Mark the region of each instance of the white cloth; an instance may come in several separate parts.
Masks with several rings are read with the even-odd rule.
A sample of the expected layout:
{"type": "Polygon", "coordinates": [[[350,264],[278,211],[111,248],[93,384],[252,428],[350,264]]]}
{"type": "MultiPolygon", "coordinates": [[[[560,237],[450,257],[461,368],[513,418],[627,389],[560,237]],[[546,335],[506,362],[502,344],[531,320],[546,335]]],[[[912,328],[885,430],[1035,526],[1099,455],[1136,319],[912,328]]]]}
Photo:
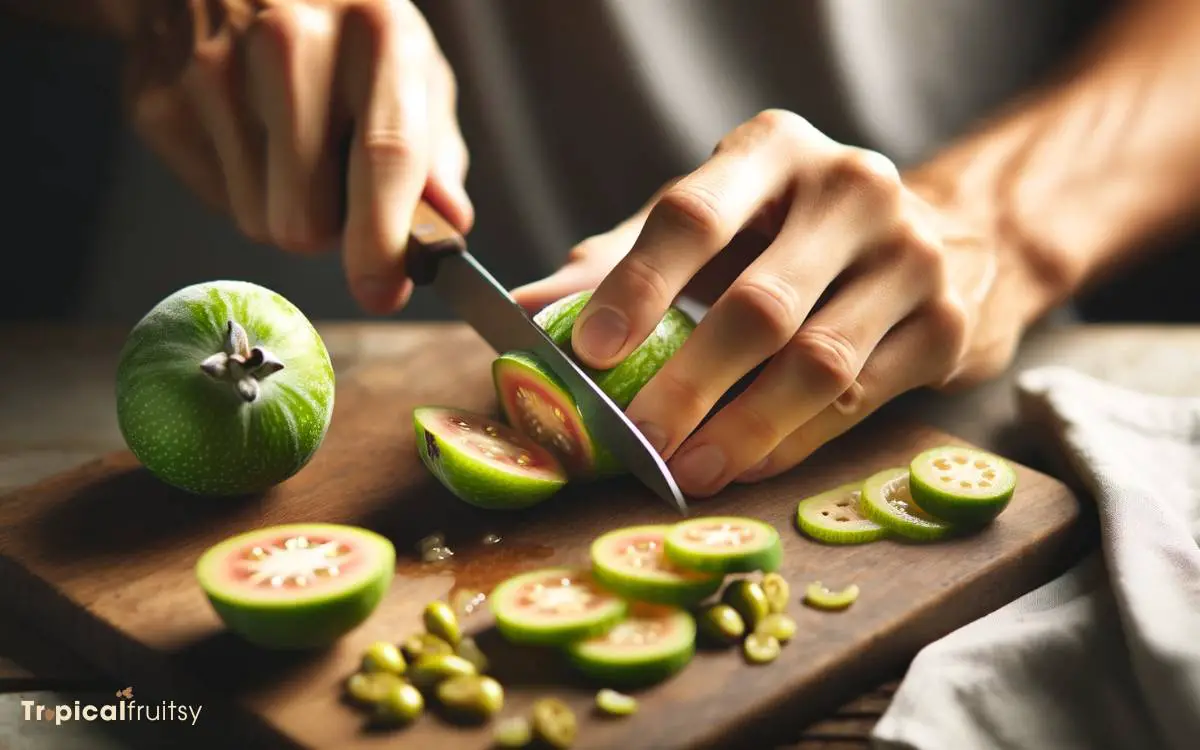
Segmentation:
{"type": "Polygon", "coordinates": [[[920,652],[875,731],[875,748],[930,750],[1193,750],[1200,746],[1200,503],[1200,398],[1171,398],[1133,392],[1060,367],[1029,370],[1017,380],[1025,412],[1040,415],[1038,429],[1047,427],[1095,499],[1100,520],[1101,548],[1075,569],[989,615],[954,632],[920,652]]]}

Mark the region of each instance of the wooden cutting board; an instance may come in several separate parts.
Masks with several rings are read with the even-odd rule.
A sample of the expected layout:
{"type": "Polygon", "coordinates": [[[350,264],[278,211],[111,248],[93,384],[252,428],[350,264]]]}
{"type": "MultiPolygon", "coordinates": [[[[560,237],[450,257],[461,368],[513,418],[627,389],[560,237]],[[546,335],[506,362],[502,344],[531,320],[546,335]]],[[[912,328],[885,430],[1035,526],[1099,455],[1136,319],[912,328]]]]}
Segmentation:
{"type": "MultiPolygon", "coordinates": [[[[0,600],[42,632],[83,656],[146,705],[168,701],[204,705],[200,722],[181,731],[193,737],[214,729],[225,746],[342,748],[484,748],[490,745],[490,729],[458,729],[429,714],[410,729],[381,734],[365,732],[360,715],[339,703],[339,687],[366,645],[378,639],[399,640],[417,630],[425,603],[459,588],[487,590],[504,577],[535,567],[585,563],[589,540],[617,526],[674,521],[675,512],[629,479],[570,488],[540,507],[515,515],[471,509],[448,494],[423,470],[414,448],[411,412],[416,405],[445,404],[487,412],[495,410],[488,363],[494,355],[471,331],[455,328],[431,346],[400,350],[340,372],[335,416],[325,444],[308,468],[264,497],[235,501],[192,498],[158,483],[123,452],[0,499],[0,600]],[[397,578],[384,602],[368,622],[329,651],[285,656],[258,651],[225,632],[193,580],[193,563],[209,545],[250,528],[303,520],[363,525],[390,537],[398,549],[397,578]],[[441,531],[456,556],[442,563],[421,563],[415,547],[419,539],[441,531]]],[[[717,499],[693,502],[693,515],[744,514],[773,522],[782,534],[798,634],[772,666],[748,666],[736,650],[700,653],[682,675],[640,694],[640,713],[622,720],[594,718],[589,709],[594,692],[544,655],[506,645],[492,632],[486,609],[468,618],[507,692],[506,716],[526,709],[537,696],[557,695],[574,704],[582,721],[578,747],[678,748],[765,746],[773,730],[793,731],[854,692],[896,673],[922,646],[1033,588],[1057,572],[1073,548],[1080,506],[1065,486],[1020,465],[1018,490],[1010,507],[991,528],[973,537],[927,546],[885,542],[844,548],[819,546],[796,533],[792,519],[798,499],[906,461],[920,449],[957,440],[925,426],[892,423],[882,417],[871,419],[788,474],[757,485],[733,487],[717,499]],[[806,609],[799,600],[804,583],[819,579],[833,587],[856,582],[863,593],[850,610],[835,614],[806,609]]]]}

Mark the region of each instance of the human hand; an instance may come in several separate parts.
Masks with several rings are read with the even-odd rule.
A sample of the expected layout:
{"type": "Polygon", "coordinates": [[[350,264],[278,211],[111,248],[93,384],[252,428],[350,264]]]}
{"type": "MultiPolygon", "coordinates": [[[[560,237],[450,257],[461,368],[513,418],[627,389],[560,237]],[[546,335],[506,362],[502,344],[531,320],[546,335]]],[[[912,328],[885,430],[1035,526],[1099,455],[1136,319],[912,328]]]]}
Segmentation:
{"type": "Polygon", "coordinates": [[[1023,317],[1004,314],[1015,291],[996,282],[1005,270],[983,232],[964,232],[952,215],[904,184],[894,166],[882,155],[837,144],[794,114],[768,110],[729,133],[702,167],[666,188],[639,213],[610,232],[583,242],[560,272],[513,293],[531,309],[578,289],[597,287],[573,331],[572,346],[585,365],[611,368],[645,339],[679,293],[716,300],[689,339],[632,401],[626,413],[668,461],[683,490],[694,497],[712,495],[732,481],[758,481],[788,469],[898,395],[918,387],[968,383],[997,374],[1009,362],[1021,333],[1023,317]],[[726,392],[767,359],[767,364],[743,392],[696,429],[726,392]]]}
{"type": "Polygon", "coordinates": [[[423,17],[409,0],[223,0],[217,3],[194,3],[187,17],[165,17],[148,26],[170,30],[164,35],[142,35],[134,41],[127,75],[136,129],[192,189],[212,205],[229,212],[245,236],[302,254],[330,250],[341,236],[345,271],[353,294],[367,311],[385,314],[403,305],[412,291],[402,263],[413,212],[423,195],[463,233],[473,222],[473,209],[463,187],[469,157],[455,115],[456,79],[423,17]],[[347,163],[344,143],[351,142],[347,163]]]}

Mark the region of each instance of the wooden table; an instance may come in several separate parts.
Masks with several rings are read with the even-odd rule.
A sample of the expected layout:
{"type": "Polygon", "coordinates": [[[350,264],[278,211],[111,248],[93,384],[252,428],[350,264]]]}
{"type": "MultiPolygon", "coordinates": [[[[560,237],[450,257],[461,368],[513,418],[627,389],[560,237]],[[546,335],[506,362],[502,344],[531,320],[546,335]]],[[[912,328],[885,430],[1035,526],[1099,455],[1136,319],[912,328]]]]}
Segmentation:
{"type": "MultiPolygon", "coordinates": [[[[0,493],[15,489],[123,446],[116,424],[112,394],[114,366],[124,330],[36,327],[0,327],[6,345],[2,363],[5,380],[0,392],[0,493]]],[[[1038,469],[1054,472],[1015,428],[1012,373],[1027,367],[1050,362],[1068,365],[1112,381],[1159,394],[1194,394],[1200,391],[1200,327],[1053,325],[1030,334],[1011,373],[983,387],[952,396],[916,393],[887,407],[897,414],[920,412],[922,419],[972,442],[1005,453],[1038,469]]],[[[77,657],[51,646],[0,614],[0,682],[33,691],[99,680],[77,657]]],[[[152,737],[102,735],[100,725],[48,725],[22,721],[20,699],[34,697],[44,703],[68,700],[28,694],[0,695],[0,748],[119,750],[154,742],[152,737]]],[[[831,717],[808,728],[797,727],[796,750],[846,750],[867,747],[867,735],[888,704],[895,680],[855,700],[831,717]]],[[[340,372],[376,357],[395,356],[410,346],[413,329],[448,324],[337,323],[319,326],[340,372]]]]}

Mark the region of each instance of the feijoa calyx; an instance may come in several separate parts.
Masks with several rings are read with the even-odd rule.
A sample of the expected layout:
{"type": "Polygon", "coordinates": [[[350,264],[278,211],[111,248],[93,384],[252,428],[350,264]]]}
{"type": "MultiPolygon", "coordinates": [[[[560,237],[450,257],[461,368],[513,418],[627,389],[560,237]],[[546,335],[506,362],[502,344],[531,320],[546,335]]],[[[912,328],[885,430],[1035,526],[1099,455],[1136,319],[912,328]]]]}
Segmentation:
{"type": "Polygon", "coordinates": [[[133,327],[122,350],[116,376],[117,424],[128,447],[147,470],[168,484],[197,495],[238,495],[263,491],[294,475],[309,462],[325,439],[334,406],[335,378],[331,361],[320,335],[300,310],[281,295],[257,285],[239,281],[216,281],[184,287],[159,302],[133,327]]]}
{"type": "MultiPolygon", "coordinates": [[[[306,649],[328,646],[364,622],[380,603],[394,576],[396,550],[389,540],[364,528],[331,524],[291,524],[250,531],[222,541],[205,552],[195,566],[196,577],[214,610],[232,632],[259,646],[272,649],[306,649]]],[[[383,658],[393,670],[398,665],[390,651],[383,658]]]]}

